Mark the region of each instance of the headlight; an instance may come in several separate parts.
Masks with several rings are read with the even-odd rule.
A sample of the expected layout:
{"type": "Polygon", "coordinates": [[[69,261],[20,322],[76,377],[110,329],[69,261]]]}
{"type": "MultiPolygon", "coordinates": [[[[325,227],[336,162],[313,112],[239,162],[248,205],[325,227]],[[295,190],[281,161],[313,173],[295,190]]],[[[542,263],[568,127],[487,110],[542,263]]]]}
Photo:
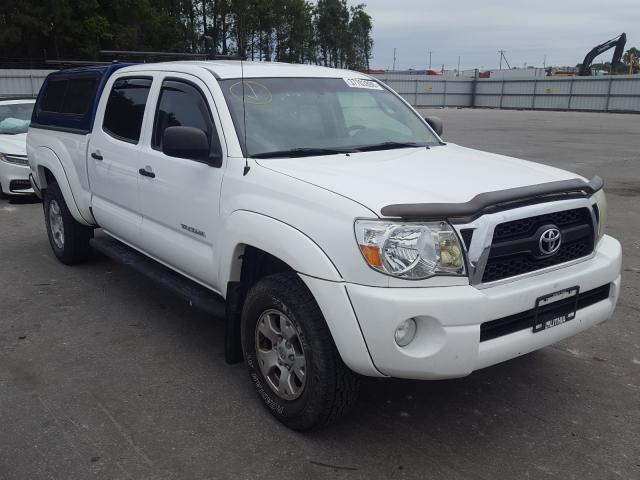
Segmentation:
{"type": "Polygon", "coordinates": [[[26,156],[11,155],[9,154],[0,153],[0,161],[5,161],[3,162],[24,166],[29,166],[28,159],[26,156]]]}
{"type": "Polygon", "coordinates": [[[373,268],[383,273],[396,277],[414,280],[424,279],[437,274],[464,275],[465,269],[462,249],[455,232],[447,222],[410,223],[358,220],[355,224],[356,238],[365,261],[373,268]]]}
{"type": "Polygon", "coordinates": [[[605,233],[607,217],[607,202],[605,193],[603,189],[599,189],[593,196],[596,201],[596,203],[598,214],[598,241],[602,238],[605,233]]]}

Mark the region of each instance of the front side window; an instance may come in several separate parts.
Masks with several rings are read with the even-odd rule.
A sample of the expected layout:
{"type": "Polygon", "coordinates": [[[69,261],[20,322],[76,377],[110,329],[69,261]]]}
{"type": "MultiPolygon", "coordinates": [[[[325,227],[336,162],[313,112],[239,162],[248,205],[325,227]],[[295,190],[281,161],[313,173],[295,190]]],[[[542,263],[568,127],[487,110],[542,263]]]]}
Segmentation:
{"type": "Polygon", "coordinates": [[[120,78],[114,82],[112,89],[110,93],[104,115],[103,128],[105,132],[118,139],[132,143],[136,143],[139,141],[146,102],[152,82],[151,78],[120,78]]]}
{"type": "Polygon", "coordinates": [[[221,80],[220,84],[231,113],[245,155],[256,158],[330,154],[339,151],[368,151],[392,148],[417,147],[441,144],[437,138],[419,116],[401,100],[374,80],[333,78],[250,78],[221,80]]]}
{"type": "Polygon", "coordinates": [[[28,103],[20,103],[0,105],[0,134],[5,134],[9,135],[27,133],[31,118],[34,103],[30,102],[28,103]]]}
{"type": "Polygon", "coordinates": [[[164,131],[169,127],[182,126],[197,128],[205,132],[211,144],[217,145],[215,129],[206,100],[200,91],[189,83],[176,80],[167,80],[163,82],[159,97],[154,126],[152,141],[152,148],[161,150],[164,131]]]}

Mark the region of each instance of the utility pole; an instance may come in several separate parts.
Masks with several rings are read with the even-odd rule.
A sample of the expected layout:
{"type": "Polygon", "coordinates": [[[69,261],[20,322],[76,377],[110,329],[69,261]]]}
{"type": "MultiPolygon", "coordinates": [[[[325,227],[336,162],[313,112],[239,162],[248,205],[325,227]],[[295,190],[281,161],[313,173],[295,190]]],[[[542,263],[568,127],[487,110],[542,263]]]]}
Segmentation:
{"type": "Polygon", "coordinates": [[[506,54],[506,51],[502,50],[497,51],[500,53],[500,70],[502,70],[502,63],[503,57],[508,69],[512,69],[511,68],[505,54],[506,54]]]}
{"type": "Polygon", "coordinates": [[[543,58],[543,68],[547,69],[546,68],[546,61],[547,55],[545,54],[543,58]]]}
{"type": "Polygon", "coordinates": [[[432,55],[433,51],[428,51],[429,55],[429,69],[431,69],[432,65],[432,55]]]}
{"type": "Polygon", "coordinates": [[[458,56],[457,74],[457,76],[460,76],[460,56],[458,56]]]}
{"type": "Polygon", "coordinates": [[[395,71],[396,65],[396,48],[394,48],[393,51],[393,71],[395,71]]]}

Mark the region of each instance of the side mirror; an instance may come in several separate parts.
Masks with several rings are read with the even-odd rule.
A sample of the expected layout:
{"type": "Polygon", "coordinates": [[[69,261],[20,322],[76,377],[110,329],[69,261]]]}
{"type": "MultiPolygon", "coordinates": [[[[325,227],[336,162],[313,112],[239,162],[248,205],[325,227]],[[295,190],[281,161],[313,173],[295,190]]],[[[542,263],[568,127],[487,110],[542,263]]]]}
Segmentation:
{"type": "Polygon", "coordinates": [[[438,117],[432,116],[428,116],[430,117],[425,117],[425,120],[429,125],[436,133],[439,136],[441,136],[443,131],[443,124],[442,120],[438,117]]]}
{"type": "Polygon", "coordinates": [[[165,155],[205,162],[214,166],[220,166],[222,156],[219,152],[214,154],[210,153],[210,148],[209,141],[205,132],[198,128],[182,126],[173,126],[165,129],[162,140],[162,150],[165,155]]]}

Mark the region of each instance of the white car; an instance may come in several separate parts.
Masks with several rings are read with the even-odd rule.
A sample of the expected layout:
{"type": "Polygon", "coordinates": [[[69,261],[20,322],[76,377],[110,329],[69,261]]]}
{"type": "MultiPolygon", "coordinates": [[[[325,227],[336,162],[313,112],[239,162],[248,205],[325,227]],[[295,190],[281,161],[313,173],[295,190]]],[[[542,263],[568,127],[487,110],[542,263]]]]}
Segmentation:
{"type": "Polygon", "coordinates": [[[35,100],[0,100],[0,198],[4,195],[20,195],[33,194],[29,179],[30,170],[26,152],[26,138],[35,100]]]}
{"type": "Polygon", "coordinates": [[[106,66],[63,71],[49,75],[39,95],[26,142],[35,189],[44,199],[45,224],[52,250],[61,262],[71,264],[90,259],[93,247],[136,268],[212,312],[225,315],[227,361],[245,360],[251,381],[264,405],[283,423],[299,431],[320,427],[342,416],[355,402],[359,375],[416,379],[456,378],[549,345],[611,318],[620,290],[621,248],[618,241],[605,234],[606,202],[601,178],[586,179],[558,168],[461,147],[441,140],[442,123],[433,118],[424,119],[390,88],[362,73],[314,66],[225,61],[106,66]]]}

